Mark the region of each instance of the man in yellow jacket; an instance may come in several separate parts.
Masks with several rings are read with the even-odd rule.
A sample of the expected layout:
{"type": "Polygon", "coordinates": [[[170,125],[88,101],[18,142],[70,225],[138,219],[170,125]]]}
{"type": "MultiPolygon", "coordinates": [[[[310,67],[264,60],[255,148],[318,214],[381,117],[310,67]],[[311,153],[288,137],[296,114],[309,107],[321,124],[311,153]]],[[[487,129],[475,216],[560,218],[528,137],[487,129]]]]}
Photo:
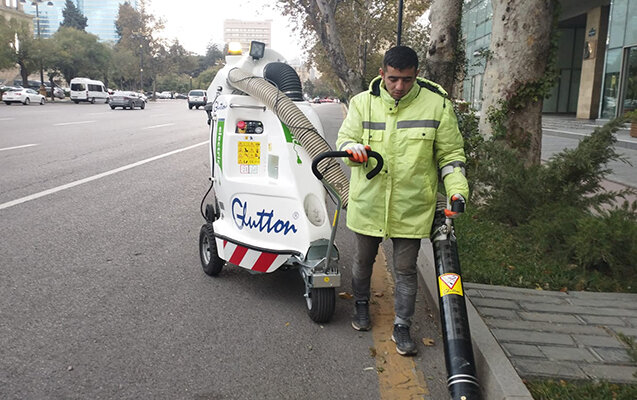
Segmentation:
{"type": "Polygon", "coordinates": [[[396,344],[397,352],[403,355],[417,354],[417,348],[408,330],[414,313],[417,287],[417,271],[416,262],[421,239],[429,237],[435,210],[439,173],[450,201],[464,201],[468,196],[468,186],[464,173],[465,158],[462,139],[452,104],[441,87],[433,82],[418,77],[418,57],[410,47],[396,46],[386,52],[378,77],[370,83],[369,90],[352,97],[347,116],[339,131],[336,147],[351,154],[346,163],[352,167],[347,216],[347,225],[356,235],[356,253],[352,273],[352,287],[356,304],[352,326],[357,330],[369,330],[371,326],[369,314],[370,282],[373,264],[381,241],[386,238],[392,238],[394,268],[396,279],[394,306],[395,318],[392,339],[396,344]],[[381,154],[385,162],[382,172],[370,181],[364,176],[375,166],[375,159],[368,160],[367,152],[371,149],[381,154]]]}

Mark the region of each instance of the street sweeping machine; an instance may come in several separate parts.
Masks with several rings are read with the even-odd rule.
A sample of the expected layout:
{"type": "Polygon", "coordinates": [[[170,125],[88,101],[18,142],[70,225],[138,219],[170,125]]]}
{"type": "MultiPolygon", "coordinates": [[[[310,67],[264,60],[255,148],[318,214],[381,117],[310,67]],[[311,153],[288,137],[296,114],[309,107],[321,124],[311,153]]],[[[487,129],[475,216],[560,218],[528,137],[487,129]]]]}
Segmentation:
{"type": "Polygon", "coordinates": [[[206,275],[217,276],[226,263],[244,268],[256,273],[271,273],[282,267],[298,267],[305,284],[305,296],[309,315],[314,322],[326,322],[332,317],[335,305],[335,288],[341,285],[341,276],[337,264],[339,254],[334,244],[339,210],[347,205],[348,180],[334,156],[324,156],[331,150],[324,138],[320,120],[308,102],[303,100],[300,78],[279,53],[265,47],[264,43],[252,42],[249,55],[227,55],[226,65],[218,72],[208,89],[208,98],[212,100],[206,107],[210,129],[211,189],[202,202],[202,212],[207,222],[201,227],[199,245],[201,262],[206,275]],[[327,215],[326,188],[338,202],[333,219],[327,215]]]}

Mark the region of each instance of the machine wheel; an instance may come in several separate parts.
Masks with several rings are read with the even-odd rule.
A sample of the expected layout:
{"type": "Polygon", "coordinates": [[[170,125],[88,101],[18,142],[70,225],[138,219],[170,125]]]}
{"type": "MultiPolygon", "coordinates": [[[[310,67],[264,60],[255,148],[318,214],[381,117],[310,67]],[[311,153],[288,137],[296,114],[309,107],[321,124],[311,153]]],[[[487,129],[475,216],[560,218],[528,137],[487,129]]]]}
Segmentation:
{"type": "Polygon", "coordinates": [[[109,107],[113,110],[117,107],[114,106],[112,105],[109,107]]]}
{"type": "Polygon", "coordinates": [[[40,101],[40,105],[44,105],[45,104],[45,100],[43,97],[40,101]]]}
{"type": "Polygon", "coordinates": [[[225,261],[218,256],[215,238],[213,232],[212,224],[205,224],[201,227],[199,241],[199,250],[202,267],[205,273],[210,276],[217,276],[221,271],[225,263],[225,261]]]}
{"type": "Polygon", "coordinates": [[[141,110],[145,109],[145,102],[142,102],[140,106],[140,109],[143,109],[141,110]]]}
{"type": "Polygon", "coordinates": [[[4,101],[6,102],[4,103],[8,106],[11,105],[11,102],[4,101]]]}
{"type": "Polygon", "coordinates": [[[188,107],[191,111],[193,107],[193,105],[189,104],[188,107]]]}
{"type": "Polygon", "coordinates": [[[95,98],[91,98],[90,102],[92,103],[90,104],[95,104],[95,98]]]}
{"type": "Polygon", "coordinates": [[[28,105],[30,104],[30,100],[29,97],[26,97],[23,103],[24,105],[28,105]]]}
{"type": "Polygon", "coordinates": [[[308,313],[311,319],[317,323],[324,323],[330,321],[335,309],[335,288],[311,288],[307,294],[306,300],[308,309],[308,313]]]}
{"type": "Polygon", "coordinates": [[[76,104],[79,104],[79,101],[77,100],[72,101],[76,104]]]}

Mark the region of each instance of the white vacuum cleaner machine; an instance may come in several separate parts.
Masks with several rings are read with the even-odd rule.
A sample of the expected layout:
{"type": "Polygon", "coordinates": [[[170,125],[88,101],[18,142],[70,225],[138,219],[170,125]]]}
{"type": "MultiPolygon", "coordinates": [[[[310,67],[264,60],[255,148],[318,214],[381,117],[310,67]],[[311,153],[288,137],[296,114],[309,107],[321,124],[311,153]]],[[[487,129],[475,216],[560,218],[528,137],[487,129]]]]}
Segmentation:
{"type": "Polygon", "coordinates": [[[312,173],[313,158],[331,150],[324,138],[320,120],[308,102],[303,100],[300,78],[279,53],[265,47],[264,43],[252,42],[249,55],[227,55],[226,64],[217,74],[208,89],[208,98],[212,101],[206,105],[210,134],[211,188],[202,201],[202,213],[206,220],[200,231],[200,257],[204,272],[211,276],[218,276],[225,264],[233,265],[258,273],[271,273],[282,267],[298,267],[305,283],[305,297],[309,315],[314,322],[327,322],[333,314],[335,305],[335,288],[341,285],[341,276],[337,264],[339,254],[334,243],[339,211],[347,202],[348,181],[336,159],[329,157],[318,159],[315,166],[321,178],[312,173]],[[326,206],[326,187],[338,203],[334,217],[330,218],[326,206]]]}

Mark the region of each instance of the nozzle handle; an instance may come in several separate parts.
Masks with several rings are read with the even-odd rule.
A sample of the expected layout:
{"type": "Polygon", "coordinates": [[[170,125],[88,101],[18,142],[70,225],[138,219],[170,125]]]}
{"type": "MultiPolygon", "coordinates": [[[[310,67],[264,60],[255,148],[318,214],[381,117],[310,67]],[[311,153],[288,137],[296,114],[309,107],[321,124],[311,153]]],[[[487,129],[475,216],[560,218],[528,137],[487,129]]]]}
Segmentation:
{"type": "MultiPolygon", "coordinates": [[[[321,153],[313,159],[312,166],[312,172],[319,180],[323,180],[323,175],[318,169],[318,163],[326,158],[337,158],[348,157],[351,155],[345,151],[327,151],[322,153],[321,153]]],[[[382,169],[384,165],[384,160],[380,154],[372,150],[368,150],[367,153],[368,157],[375,158],[377,161],[376,167],[366,174],[367,179],[371,179],[379,173],[382,169]]]]}

